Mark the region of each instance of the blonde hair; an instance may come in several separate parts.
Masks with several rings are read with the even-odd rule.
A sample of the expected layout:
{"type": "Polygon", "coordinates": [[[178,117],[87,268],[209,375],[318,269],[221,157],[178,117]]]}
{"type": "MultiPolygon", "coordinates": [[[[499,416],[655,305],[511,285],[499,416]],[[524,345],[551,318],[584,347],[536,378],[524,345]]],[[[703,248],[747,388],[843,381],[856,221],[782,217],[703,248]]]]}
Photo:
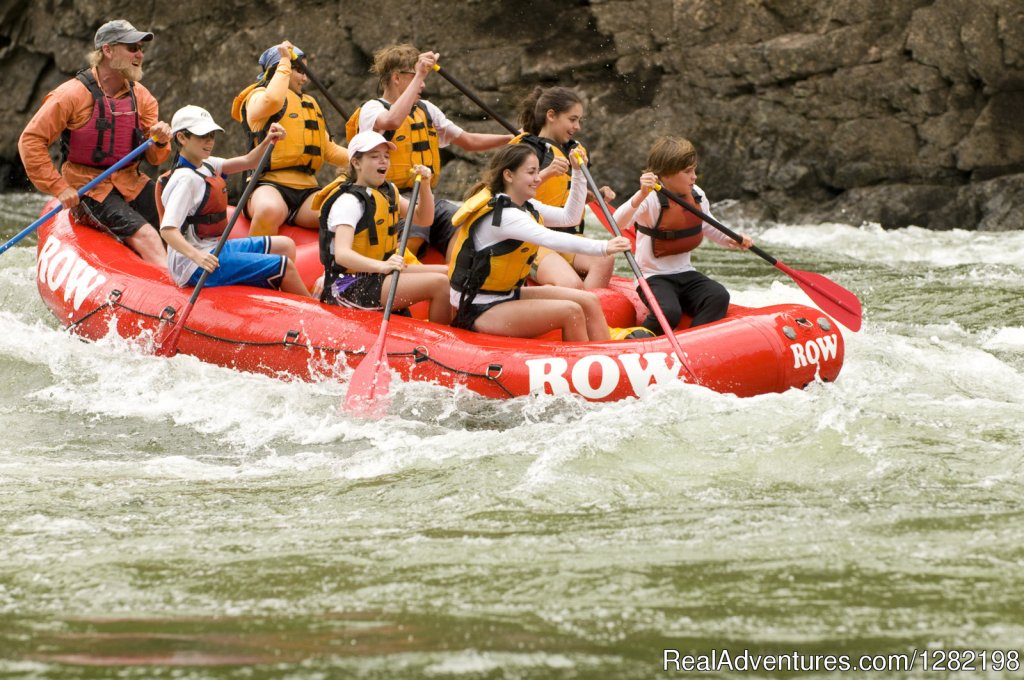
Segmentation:
{"type": "Polygon", "coordinates": [[[89,67],[93,68],[98,66],[102,63],[104,59],[104,55],[102,49],[95,49],[97,50],[90,51],[87,55],[87,60],[89,67]]]}
{"type": "Polygon", "coordinates": [[[697,152],[694,146],[689,140],[679,137],[664,136],[657,139],[650,149],[647,160],[646,171],[661,176],[672,175],[696,165],[698,160],[697,152]]]}
{"type": "Polygon", "coordinates": [[[408,42],[382,48],[374,53],[374,60],[369,70],[378,76],[378,90],[381,95],[384,91],[392,74],[402,71],[414,71],[419,55],[417,48],[408,42]]]}

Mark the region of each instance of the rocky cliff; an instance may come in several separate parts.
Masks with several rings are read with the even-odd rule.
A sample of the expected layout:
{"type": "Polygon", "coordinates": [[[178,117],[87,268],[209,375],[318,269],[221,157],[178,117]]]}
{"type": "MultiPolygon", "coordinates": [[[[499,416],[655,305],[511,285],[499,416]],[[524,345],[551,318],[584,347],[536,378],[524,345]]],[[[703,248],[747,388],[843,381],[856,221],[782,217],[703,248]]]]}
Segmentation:
{"type": "MultiPolygon", "coordinates": [[[[376,92],[367,70],[375,48],[405,40],[442,53],[442,65],[512,120],[517,102],[534,84],[575,87],[588,103],[581,137],[592,150],[595,177],[623,194],[634,189],[650,142],[663,132],[688,136],[701,152],[700,182],[715,200],[736,199],[754,216],[790,220],[875,221],[883,225],[998,230],[1024,228],[1024,8],[1023,0],[567,0],[469,1],[411,0],[283,2],[279,0],[155,3],[8,0],[0,10],[0,79],[8,95],[0,100],[0,184],[18,182],[17,136],[47,91],[82,67],[96,28],[109,18],[125,18],[157,35],[146,55],[145,83],[159,99],[165,121],[183,103],[203,104],[229,131],[218,151],[242,151],[241,127],[228,124],[231,98],[258,75],[256,60],[264,49],[286,37],[311,54],[310,68],[347,113],[376,92]]],[[[431,77],[425,95],[468,129],[501,131],[444,79],[431,77]]],[[[456,150],[449,155],[440,193],[457,196],[479,172],[483,157],[456,150]]],[[[345,121],[321,98],[331,126],[340,133],[345,121]]]]}

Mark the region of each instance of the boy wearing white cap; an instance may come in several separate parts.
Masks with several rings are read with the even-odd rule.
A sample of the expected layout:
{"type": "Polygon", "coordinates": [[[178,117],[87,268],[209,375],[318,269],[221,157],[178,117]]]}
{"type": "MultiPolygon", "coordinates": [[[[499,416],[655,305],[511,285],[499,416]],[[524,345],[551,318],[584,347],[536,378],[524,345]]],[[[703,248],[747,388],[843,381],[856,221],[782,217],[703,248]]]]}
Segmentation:
{"type": "Polygon", "coordinates": [[[165,258],[164,247],[154,226],[157,221],[150,178],[138,171],[138,161],[128,164],[81,197],[77,191],[151,137],[156,142],[145,151],[145,158],[156,167],[169,157],[170,127],[159,119],[158,102],[141,83],[144,46],[154,39],[152,33],[138,30],[126,20],[114,20],[101,25],[94,37],[95,50],[89,57],[90,68],[84,69],[49,93],[21,135],[18,146],[27,175],[38,190],[56,197],[81,223],[107,231],[125,243],[148,262],[163,267],[165,258]],[[58,173],[47,148],[60,138],[63,159],[58,173]]]}
{"type": "MultiPolygon", "coordinates": [[[[396,186],[386,179],[390,164],[390,154],[397,147],[375,131],[363,131],[349,141],[350,165],[348,173],[332,182],[315,196],[313,206],[320,210],[320,258],[325,267],[325,279],[321,301],[361,309],[383,309],[395,278],[389,274],[400,271],[393,309],[403,310],[420,301],[429,300],[429,319],[435,323],[448,324],[452,318],[446,267],[438,265],[407,264],[402,253],[397,252],[401,234],[402,221],[409,209],[409,201],[400,195],[396,186]]],[[[415,164],[410,170],[422,176],[418,198],[413,214],[413,220],[428,223],[433,219],[434,201],[430,186],[431,168],[415,164]]]]}
{"type": "Polygon", "coordinates": [[[203,270],[211,272],[205,283],[209,287],[235,284],[277,289],[303,296],[310,296],[294,265],[295,245],[289,237],[268,236],[226,240],[218,257],[212,252],[228,224],[226,174],[255,168],[268,144],[284,137],[284,128],[274,123],[261,144],[244,156],[226,159],[212,156],[216,133],[224,131],[204,108],[188,105],[174,113],[171,126],[178,151],[174,168],[161,176],[157,183],[156,202],[160,215],[160,234],[169,246],[167,253],[167,267],[178,286],[195,286],[203,270]]]}

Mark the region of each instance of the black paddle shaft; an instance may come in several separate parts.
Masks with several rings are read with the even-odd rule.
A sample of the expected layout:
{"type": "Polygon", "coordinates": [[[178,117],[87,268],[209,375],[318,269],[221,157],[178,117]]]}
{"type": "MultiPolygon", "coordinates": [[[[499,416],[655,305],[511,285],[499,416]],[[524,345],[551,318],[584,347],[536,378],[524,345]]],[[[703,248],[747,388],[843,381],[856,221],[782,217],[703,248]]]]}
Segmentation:
{"type": "Polygon", "coordinates": [[[342,117],[344,121],[348,121],[348,115],[341,106],[330,94],[317,77],[309,70],[308,66],[306,66],[305,71],[306,75],[313,84],[327,100],[331,105],[342,117]]]}
{"type": "MultiPolygon", "coordinates": [[[[687,203],[678,195],[662,186],[657,190],[684,209],[699,217],[704,221],[710,224],[725,234],[738,243],[743,243],[742,237],[709,215],[697,208],[687,203]]],[[[749,250],[765,260],[774,266],[777,264],[777,259],[753,244],[749,250]]]]}
{"type": "MultiPolygon", "coordinates": [[[[410,197],[406,218],[401,237],[399,246],[398,253],[404,257],[411,230],[414,209],[418,200],[419,190],[420,192],[421,181],[418,177],[414,184],[413,190],[410,197]]],[[[395,270],[392,274],[392,278],[386,305],[384,311],[384,320],[387,321],[391,317],[392,308],[396,295],[400,270],[395,270]]]]}
{"type": "Polygon", "coordinates": [[[492,109],[489,105],[484,102],[456,78],[443,69],[438,64],[434,67],[439,74],[471,100],[487,114],[504,127],[513,135],[519,134],[519,130],[510,122],[492,109]]]}
{"type": "MultiPolygon", "coordinates": [[[[580,161],[580,168],[584,175],[591,190],[594,194],[609,226],[616,237],[622,237],[621,232],[612,214],[599,190],[595,181],[586,165],[580,161]]],[[[632,252],[627,250],[623,252],[635,276],[638,280],[644,278],[632,252]]]]}

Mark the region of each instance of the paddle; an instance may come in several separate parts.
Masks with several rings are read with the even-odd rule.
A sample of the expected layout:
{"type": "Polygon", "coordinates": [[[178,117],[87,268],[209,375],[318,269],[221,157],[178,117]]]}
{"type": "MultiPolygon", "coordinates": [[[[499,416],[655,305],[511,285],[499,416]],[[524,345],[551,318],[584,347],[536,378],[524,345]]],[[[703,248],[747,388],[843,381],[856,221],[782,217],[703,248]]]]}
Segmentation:
{"type": "MultiPolygon", "coordinates": [[[[117,171],[129,164],[136,158],[147,150],[154,141],[151,137],[77,191],[79,198],[117,171]]],[[[59,202],[55,207],[10,239],[0,247],[0,255],[53,217],[64,207],[59,202]]]]}
{"type": "Polygon", "coordinates": [[[500,124],[513,135],[517,135],[521,132],[510,122],[497,113],[456,78],[451,75],[438,64],[435,63],[434,70],[476,104],[488,115],[500,124]]]}
{"type": "MultiPolygon", "coordinates": [[[[324,96],[336,111],[341,115],[343,122],[348,120],[349,116],[335,99],[331,95],[309,68],[307,58],[307,63],[302,65],[306,75],[313,84],[324,96]]],[[[291,58],[294,62],[297,58],[294,52],[292,52],[291,58]]]]}
{"type": "MultiPolygon", "coordinates": [[[[391,378],[385,347],[387,330],[396,294],[400,272],[396,269],[392,274],[391,283],[386,304],[383,311],[383,319],[377,339],[356,368],[352,376],[344,405],[345,411],[362,418],[378,419],[384,416],[390,403],[388,392],[391,378]]],[[[411,229],[413,213],[417,202],[421,184],[421,175],[417,174],[414,180],[414,187],[410,197],[405,221],[397,253],[405,253],[411,229]]]]}
{"type": "MultiPolygon", "coordinates": [[[[156,342],[155,352],[156,356],[170,357],[176,355],[179,337],[195,303],[211,272],[204,269],[186,305],[183,309],[174,325],[160,338],[156,342]]],[[[270,159],[276,142],[271,141],[258,163],[224,231],[221,235],[212,253],[215,257],[219,255],[237,220],[256,185],[259,177],[270,159]]]]}
{"type": "MultiPolygon", "coordinates": [[[[435,64],[433,69],[471,100],[475,103],[487,114],[500,124],[513,135],[517,135],[521,133],[512,123],[497,113],[474,93],[456,78],[451,75],[438,64],[435,64]]],[[[588,202],[588,204],[599,219],[607,229],[611,230],[611,225],[605,222],[599,210],[595,209],[595,201],[588,202]]],[[[595,195],[598,193],[596,189],[593,189],[595,195]]]]}
{"type": "MultiPolygon", "coordinates": [[[[701,384],[685,360],[683,351],[675,335],[674,330],[668,322],[639,267],[632,252],[627,249],[624,254],[647,301],[648,306],[657,319],[665,335],[668,339],[676,355],[677,359],[695,384],[701,384]]],[[[616,237],[622,236],[621,232],[580,153],[575,154],[591,190],[594,194],[608,225],[616,237]]]]}
{"type": "MultiPolygon", "coordinates": [[[[855,294],[822,275],[791,268],[756,246],[751,246],[751,251],[791,277],[810,298],[823,310],[852,331],[859,331],[862,324],[862,305],[855,294]]],[[[686,210],[692,213],[725,234],[738,243],[742,243],[742,237],[699,209],[685,202],[680,196],[656,183],[655,189],[686,210]]]]}

